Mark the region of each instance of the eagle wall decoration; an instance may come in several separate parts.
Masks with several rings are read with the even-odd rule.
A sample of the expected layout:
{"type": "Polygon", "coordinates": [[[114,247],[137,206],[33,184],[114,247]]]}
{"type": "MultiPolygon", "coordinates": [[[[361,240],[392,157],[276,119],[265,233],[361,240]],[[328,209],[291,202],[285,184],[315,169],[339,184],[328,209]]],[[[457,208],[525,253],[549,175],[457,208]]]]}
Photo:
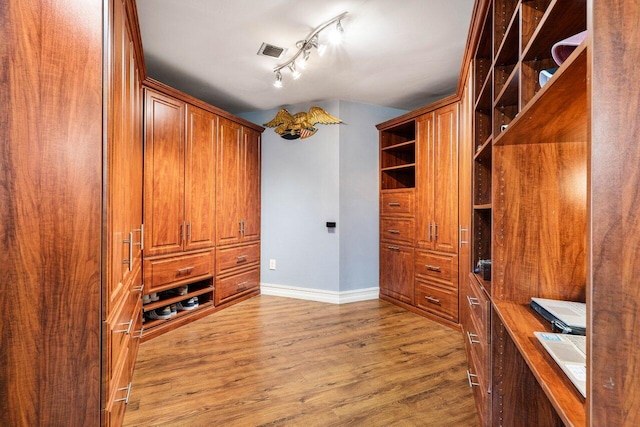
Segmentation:
{"type": "Polygon", "coordinates": [[[313,126],[318,123],[323,124],[334,124],[343,123],[340,119],[333,116],[328,113],[323,109],[316,106],[312,106],[308,113],[302,112],[296,113],[292,115],[287,109],[281,109],[272,120],[263,125],[267,127],[275,127],[274,131],[279,134],[282,138],[290,140],[301,138],[302,139],[307,138],[315,134],[318,130],[313,126]]]}

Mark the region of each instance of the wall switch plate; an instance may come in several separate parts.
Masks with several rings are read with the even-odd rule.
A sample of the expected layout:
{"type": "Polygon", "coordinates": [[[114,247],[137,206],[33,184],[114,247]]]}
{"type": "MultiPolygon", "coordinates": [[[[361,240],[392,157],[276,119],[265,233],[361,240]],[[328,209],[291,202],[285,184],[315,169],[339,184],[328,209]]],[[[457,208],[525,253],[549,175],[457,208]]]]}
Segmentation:
{"type": "Polygon", "coordinates": [[[274,259],[270,259],[269,262],[269,269],[272,270],[276,270],[276,260],[274,259]]]}

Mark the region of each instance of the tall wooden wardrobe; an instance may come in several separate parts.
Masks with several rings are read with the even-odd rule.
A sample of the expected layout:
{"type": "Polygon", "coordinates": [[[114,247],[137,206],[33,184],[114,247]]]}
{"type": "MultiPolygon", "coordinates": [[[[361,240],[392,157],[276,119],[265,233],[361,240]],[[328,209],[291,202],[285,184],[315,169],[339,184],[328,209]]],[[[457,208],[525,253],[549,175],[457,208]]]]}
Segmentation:
{"type": "Polygon", "coordinates": [[[131,380],[139,342],[236,302],[259,293],[260,185],[260,136],[263,129],[146,77],[135,4],[134,0],[63,0],[55,2],[29,0],[4,2],[0,7],[1,98],[4,113],[0,119],[0,236],[2,243],[0,262],[2,317],[0,332],[0,425],[56,425],[75,426],[120,425],[132,386],[131,380]],[[196,295],[200,301],[198,308],[165,320],[143,323],[142,313],[196,295]],[[187,295],[172,296],[163,292],[187,284],[187,295]],[[144,304],[143,295],[160,294],[160,300],[144,304]]]}

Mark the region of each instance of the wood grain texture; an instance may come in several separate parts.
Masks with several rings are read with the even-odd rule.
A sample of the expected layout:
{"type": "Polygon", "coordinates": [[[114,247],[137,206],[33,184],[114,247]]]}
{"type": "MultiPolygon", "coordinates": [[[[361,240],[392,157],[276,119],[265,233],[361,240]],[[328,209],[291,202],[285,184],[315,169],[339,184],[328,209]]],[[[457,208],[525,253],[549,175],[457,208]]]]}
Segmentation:
{"type": "Polygon", "coordinates": [[[637,2],[593,0],[589,44],[590,63],[591,145],[591,198],[589,270],[591,294],[587,298],[591,315],[588,327],[590,331],[588,377],[590,384],[587,389],[591,402],[588,408],[592,425],[635,425],[640,419],[640,356],[638,344],[640,340],[640,295],[638,281],[640,274],[640,148],[638,141],[640,126],[638,116],[640,95],[638,59],[640,55],[640,34],[637,29],[640,18],[640,6],[637,2]],[[617,64],[613,68],[604,64],[617,64]]]}
{"type": "Polygon", "coordinates": [[[396,244],[380,243],[380,293],[392,297],[409,304],[413,304],[414,298],[414,247],[402,246],[396,244]]]}
{"type": "Polygon", "coordinates": [[[144,247],[145,257],[181,251],[183,247],[183,237],[185,233],[184,214],[184,203],[185,191],[184,181],[185,147],[185,134],[184,129],[186,104],[160,93],[145,89],[144,191],[144,206],[145,242],[144,247]]]}
{"type": "Polygon", "coordinates": [[[102,90],[102,11],[102,1],[70,0],[48,2],[26,0],[0,2],[0,104],[4,110],[0,117],[0,276],[2,281],[0,335],[0,425],[98,425],[100,421],[100,326],[103,97],[102,90]]]}
{"type": "Polygon", "coordinates": [[[267,296],[259,296],[142,344],[132,394],[125,418],[125,426],[148,425],[164,426],[203,425],[246,426],[273,425],[311,425],[334,426],[352,425],[385,426],[391,425],[478,426],[472,396],[466,380],[463,344],[459,334],[452,334],[450,329],[385,302],[376,300],[342,305],[335,305],[267,296]]]}
{"type": "Polygon", "coordinates": [[[185,250],[189,250],[213,247],[215,243],[215,186],[216,178],[215,169],[216,161],[217,117],[211,113],[187,104],[187,121],[184,178],[185,192],[184,220],[187,224],[187,238],[184,246],[185,250]]]}
{"type": "Polygon", "coordinates": [[[220,118],[218,126],[218,140],[216,173],[217,177],[216,186],[216,233],[217,245],[236,244],[241,242],[240,205],[241,201],[239,195],[241,172],[242,147],[241,126],[226,119],[220,118]]]}
{"type": "Polygon", "coordinates": [[[585,301],[586,265],[586,218],[587,196],[586,179],[587,173],[586,144],[582,142],[571,143],[518,145],[494,147],[495,160],[493,226],[494,233],[492,277],[492,291],[494,299],[528,303],[531,297],[537,297],[585,301]]]}
{"type": "Polygon", "coordinates": [[[243,126],[242,130],[243,144],[243,160],[241,170],[242,175],[241,182],[243,185],[240,202],[240,206],[242,209],[241,219],[244,221],[243,226],[242,241],[245,242],[260,240],[261,219],[261,133],[252,129],[243,126]]]}

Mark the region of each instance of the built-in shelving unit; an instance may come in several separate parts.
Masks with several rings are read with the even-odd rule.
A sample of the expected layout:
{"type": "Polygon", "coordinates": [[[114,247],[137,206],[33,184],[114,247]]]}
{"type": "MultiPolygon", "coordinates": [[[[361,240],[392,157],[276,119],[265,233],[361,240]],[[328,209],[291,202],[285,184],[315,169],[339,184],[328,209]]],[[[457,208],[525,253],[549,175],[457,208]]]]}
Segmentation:
{"type": "Polygon", "coordinates": [[[474,106],[473,200],[472,263],[491,258],[491,281],[471,272],[470,278],[468,319],[463,318],[463,329],[492,331],[485,344],[468,346],[471,382],[478,390],[476,397],[483,425],[519,425],[526,421],[530,425],[586,425],[585,400],[535,338],[532,332],[550,330],[550,326],[528,307],[532,296],[585,302],[587,259],[587,153],[588,145],[587,62],[588,43],[583,41],[562,64],[556,64],[551,53],[553,44],[586,29],[586,0],[492,0],[483,3],[482,18],[472,59],[474,106]],[[540,71],[557,68],[543,87],[539,81],[540,71]],[[481,309],[485,300],[491,308],[489,315],[481,309]],[[526,387],[529,398],[517,392],[518,387],[526,387]]]}
{"type": "Polygon", "coordinates": [[[416,150],[415,139],[416,132],[415,127],[415,121],[411,121],[381,132],[381,153],[380,157],[381,165],[381,190],[415,188],[415,166],[416,158],[415,154],[416,150]]]}

